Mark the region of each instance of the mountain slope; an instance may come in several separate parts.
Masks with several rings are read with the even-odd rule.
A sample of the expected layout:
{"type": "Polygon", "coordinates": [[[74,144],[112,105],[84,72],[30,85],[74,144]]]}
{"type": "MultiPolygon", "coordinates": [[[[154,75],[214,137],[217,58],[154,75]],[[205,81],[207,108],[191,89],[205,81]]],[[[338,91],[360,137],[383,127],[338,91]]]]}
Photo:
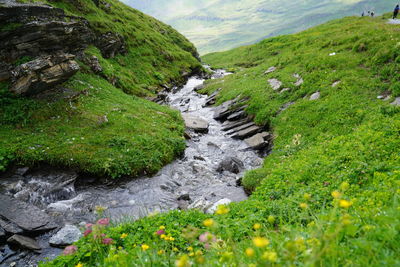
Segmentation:
{"type": "Polygon", "coordinates": [[[82,171],[114,177],[154,172],[171,160],[184,149],[183,124],[179,113],[141,98],[145,96],[153,96],[161,90],[183,83],[188,75],[200,72],[202,68],[195,47],[174,29],[117,1],[58,0],[46,2],[60,9],[31,5],[23,6],[10,0],[0,5],[2,25],[0,31],[2,38],[1,65],[8,69],[1,78],[0,113],[0,171],[13,161],[31,165],[43,162],[64,166],[74,167],[82,171]],[[39,70],[48,59],[57,58],[57,53],[67,53],[66,58],[75,58],[76,62],[70,60],[63,64],[69,64],[80,71],[63,83],[48,78],[49,88],[40,94],[32,96],[16,96],[8,91],[14,88],[44,87],[45,82],[39,83],[32,76],[46,78],[50,69],[56,77],[65,65],[55,66],[35,75],[37,63],[39,70]],[[11,70],[23,70],[32,68],[30,74],[20,71],[21,77],[13,77],[11,70]],[[18,45],[5,40],[14,40],[18,45]]]}
{"type": "Polygon", "coordinates": [[[73,266],[77,264],[113,266],[161,266],[166,265],[189,266],[399,266],[399,236],[400,218],[398,210],[400,189],[399,151],[400,147],[400,102],[399,65],[400,59],[398,25],[387,25],[388,14],[384,17],[370,18],[350,17],[329,22],[301,33],[267,39],[257,44],[206,56],[202,59],[216,68],[228,68],[236,73],[220,79],[210,80],[204,91],[210,93],[219,90],[217,104],[239,97],[246,101],[246,112],[254,117],[258,124],[267,126],[274,136],[272,153],[266,157],[263,167],[247,173],[243,180],[244,186],[253,193],[249,200],[227,206],[220,206],[214,215],[193,211],[175,211],[109,227],[95,226],[95,235],[89,235],[77,243],[77,250],[73,255],[63,256],[42,266],[73,266]],[[283,85],[275,90],[268,84],[271,79],[279,79],[283,85]],[[112,244],[100,244],[99,232],[112,239],[112,244]]]}
{"type": "Polygon", "coordinates": [[[322,1],[313,0],[305,1],[246,0],[238,1],[233,0],[225,1],[212,1],[206,4],[200,2],[196,5],[190,0],[173,2],[160,0],[146,2],[135,0],[126,0],[125,2],[146,12],[172,25],[190,39],[199,49],[202,54],[229,49],[238,46],[253,43],[267,37],[297,32],[330,20],[348,15],[360,15],[363,10],[373,10],[378,13],[386,12],[392,9],[397,4],[396,0],[375,1],[371,0],[337,1],[326,0],[322,1]],[[186,6],[188,13],[184,15],[179,10],[186,10],[186,6]],[[162,13],[158,11],[171,9],[170,12],[162,13]]]}

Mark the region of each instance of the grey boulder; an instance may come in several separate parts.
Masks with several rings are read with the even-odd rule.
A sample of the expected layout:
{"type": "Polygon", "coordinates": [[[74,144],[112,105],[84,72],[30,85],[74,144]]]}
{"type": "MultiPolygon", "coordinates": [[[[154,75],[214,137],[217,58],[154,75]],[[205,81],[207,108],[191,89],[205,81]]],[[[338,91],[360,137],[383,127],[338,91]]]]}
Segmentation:
{"type": "Polygon", "coordinates": [[[61,247],[73,244],[73,243],[78,241],[82,236],[82,234],[80,230],[75,226],[71,225],[67,225],[63,227],[63,228],[50,238],[49,243],[50,245],[58,247],[61,247]]]}
{"type": "Polygon", "coordinates": [[[243,163],[240,159],[233,157],[226,157],[218,166],[217,171],[220,172],[226,171],[237,174],[244,168],[244,164],[243,163]]]}
{"type": "Polygon", "coordinates": [[[206,120],[200,118],[192,115],[186,114],[182,114],[186,127],[195,131],[196,132],[202,133],[206,133],[208,132],[209,124],[206,120]]]}

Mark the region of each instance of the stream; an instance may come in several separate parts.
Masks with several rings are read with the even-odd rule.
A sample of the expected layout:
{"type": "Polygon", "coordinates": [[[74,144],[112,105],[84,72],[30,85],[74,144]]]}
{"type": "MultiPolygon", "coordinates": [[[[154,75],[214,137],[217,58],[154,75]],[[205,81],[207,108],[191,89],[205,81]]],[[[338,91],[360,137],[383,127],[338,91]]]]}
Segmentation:
{"type": "MultiPolygon", "coordinates": [[[[165,100],[166,104],[181,111],[183,115],[189,115],[207,121],[209,125],[207,133],[201,133],[189,130],[186,150],[183,156],[166,166],[151,178],[143,177],[131,180],[120,181],[116,184],[115,180],[100,181],[95,177],[77,173],[71,170],[66,170],[43,166],[35,169],[21,168],[15,168],[0,177],[0,193],[33,205],[46,212],[61,226],[69,223],[77,226],[97,220],[94,211],[97,206],[106,207],[104,216],[110,217],[113,221],[134,220],[155,212],[166,212],[170,210],[179,209],[197,208],[206,212],[212,212],[211,206],[220,200],[224,203],[244,200],[248,197],[239,183],[244,171],[258,167],[262,164],[262,159],[255,151],[247,149],[248,145],[244,141],[230,138],[222,129],[221,123],[213,119],[215,107],[205,107],[207,96],[196,93],[195,88],[203,84],[204,79],[197,77],[191,77],[183,88],[170,91],[165,100]],[[224,168],[224,164],[229,166],[224,168]]],[[[31,266],[35,266],[37,262],[47,257],[53,258],[61,253],[62,249],[49,246],[48,239],[58,231],[54,230],[35,238],[42,248],[40,254],[23,251],[15,251],[6,245],[0,246],[0,266],[31,266]]],[[[219,70],[214,73],[214,78],[220,78],[230,73],[219,70]]]]}

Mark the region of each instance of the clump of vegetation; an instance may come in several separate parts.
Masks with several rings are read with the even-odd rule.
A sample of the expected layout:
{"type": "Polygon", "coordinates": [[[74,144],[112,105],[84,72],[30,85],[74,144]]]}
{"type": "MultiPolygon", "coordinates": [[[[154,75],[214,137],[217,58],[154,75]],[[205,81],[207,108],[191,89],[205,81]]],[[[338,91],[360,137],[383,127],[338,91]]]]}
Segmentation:
{"type": "Polygon", "coordinates": [[[400,188],[399,149],[400,109],[389,104],[392,100],[378,100],[377,95],[390,93],[392,99],[398,94],[392,85],[398,81],[399,69],[398,38],[396,25],[388,25],[380,18],[350,18],[333,21],[301,33],[264,40],[258,44],[204,57],[204,61],[215,67],[233,68],[236,73],[222,79],[210,81],[205,91],[210,93],[221,87],[219,103],[238,96],[249,97],[247,112],[253,115],[258,123],[269,123],[275,136],[273,153],[266,158],[262,168],[246,173],[243,182],[246,188],[255,191],[247,201],[219,207],[213,216],[194,211],[175,211],[101,229],[113,243],[97,245],[101,241],[89,235],[77,243],[74,255],[61,256],[42,266],[90,266],[95,264],[105,266],[288,266],[370,266],[399,265],[399,237],[400,217],[398,212],[400,188]],[[271,89],[267,81],[273,77],[283,81],[283,87],[292,89],[281,93],[271,89]],[[301,86],[295,86],[295,72],[305,80],[301,86]],[[321,98],[313,101],[308,98],[319,90],[321,98]],[[284,111],[280,111],[281,106],[290,102],[295,103],[284,111]],[[272,65],[278,67],[275,72],[264,74],[272,65]]]}
{"type": "MultiPolygon", "coordinates": [[[[92,72],[89,67],[80,62],[81,70],[67,82],[52,91],[50,97],[17,97],[8,93],[9,83],[0,83],[0,171],[5,169],[12,159],[23,164],[31,165],[42,162],[73,168],[87,172],[115,177],[154,173],[184,150],[183,122],[178,112],[140,98],[146,96],[153,96],[165,85],[179,84],[185,81],[182,75],[202,70],[201,64],[196,58],[197,53],[195,48],[187,39],[170,27],[152,18],[117,1],[107,0],[96,6],[94,1],[79,0],[75,1],[61,0],[63,1],[40,1],[64,9],[68,15],[84,17],[88,20],[93,30],[99,34],[109,32],[120,34],[125,40],[127,53],[110,59],[103,58],[101,52],[94,46],[88,47],[84,54],[97,56],[104,72],[100,75],[92,72]]],[[[34,58],[23,57],[13,63],[17,65],[25,63],[34,58]]],[[[6,29],[11,30],[18,25],[8,25],[6,29]]]]}

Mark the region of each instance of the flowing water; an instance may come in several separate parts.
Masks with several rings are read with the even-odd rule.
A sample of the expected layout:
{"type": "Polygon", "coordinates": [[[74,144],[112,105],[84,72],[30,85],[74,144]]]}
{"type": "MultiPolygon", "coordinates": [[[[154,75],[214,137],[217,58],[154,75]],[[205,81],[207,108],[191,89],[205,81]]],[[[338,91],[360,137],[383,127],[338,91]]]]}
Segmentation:
{"type": "MultiPolygon", "coordinates": [[[[260,166],[262,160],[256,152],[248,150],[246,144],[240,140],[235,140],[227,136],[222,130],[221,124],[213,119],[213,107],[204,107],[207,96],[199,94],[193,89],[203,83],[204,79],[192,77],[182,89],[174,90],[168,94],[166,101],[168,105],[185,113],[196,116],[209,122],[209,128],[208,133],[199,134],[191,132],[191,139],[187,141],[187,147],[183,156],[165,167],[156,175],[150,178],[146,177],[116,183],[99,183],[95,178],[83,175],[78,175],[74,172],[43,167],[33,170],[18,169],[11,175],[4,177],[0,180],[0,193],[9,195],[20,200],[31,203],[46,211],[51,215],[62,225],[66,223],[78,225],[83,222],[93,222],[96,218],[93,212],[96,206],[102,206],[107,208],[105,215],[111,217],[114,221],[140,218],[154,212],[161,212],[181,208],[196,207],[206,210],[214,203],[222,199],[228,199],[232,201],[241,201],[247,198],[246,194],[238,182],[244,171],[260,166]],[[223,160],[232,157],[239,163],[239,173],[234,173],[226,171],[220,172],[217,168],[223,160]]],[[[53,257],[61,251],[48,247],[49,234],[39,237],[40,244],[45,248],[39,258],[48,257],[53,257]]],[[[219,71],[213,75],[220,77],[225,76],[225,72],[219,71]]],[[[38,256],[29,258],[36,260],[38,256]]]]}

